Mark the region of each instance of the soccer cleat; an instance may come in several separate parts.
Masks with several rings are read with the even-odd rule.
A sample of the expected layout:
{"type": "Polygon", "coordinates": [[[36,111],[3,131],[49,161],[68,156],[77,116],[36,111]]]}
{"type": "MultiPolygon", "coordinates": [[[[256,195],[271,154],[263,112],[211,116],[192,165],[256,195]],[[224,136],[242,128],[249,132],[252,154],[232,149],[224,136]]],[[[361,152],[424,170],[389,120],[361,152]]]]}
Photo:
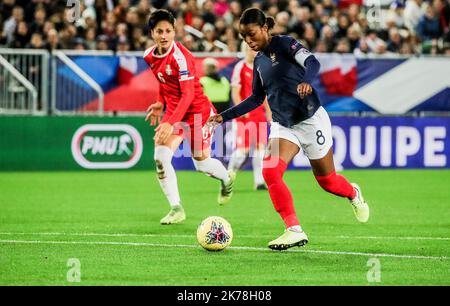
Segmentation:
{"type": "Polygon", "coordinates": [[[163,225],[167,225],[180,223],[186,219],[186,216],[183,208],[180,206],[181,207],[173,208],[172,208],[168,214],[162,219],[161,219],[160,223],[163,225]]]}
{"type": "Polygon", "coordinates": [[[352,200],[350,202],[351,204],[356,218],[359,222],[364,223],[368,221],[370,212],[369,207],[367,203],[364,199],[360,188],[357,184],[353,183],[351,185],[355,188],[356,192],[356,197],[352,200]]]}
{"type": "Polygon", "coordinates": [[[230,179],[228,184],[223,184],[225,183],[221,182],[221,189],[218,196],[218,202],[221,206],[229,202],[233,194],[233,190],[234,182],[236,177],[236,173],[232,171],[228,172],[230,179]]]}
{"type": "Polygon", "coordinates": [[[255,190],[259,191],[260,190],[268,190],[268,189],[267,185],[263,183],[264,184],[260,184],[255,186],[255,190]]]}
{"type": "Polygon", "coordinates": [[[280,250],[278,251],[286,250],[289,248],[297,246],[300,247],[305,245],[308,243],[308,239],[304,231],[298,232],[293,230],[287,229],[280,237],[270,242],[269,241],[268,247],[273,250],[280,250]]]}

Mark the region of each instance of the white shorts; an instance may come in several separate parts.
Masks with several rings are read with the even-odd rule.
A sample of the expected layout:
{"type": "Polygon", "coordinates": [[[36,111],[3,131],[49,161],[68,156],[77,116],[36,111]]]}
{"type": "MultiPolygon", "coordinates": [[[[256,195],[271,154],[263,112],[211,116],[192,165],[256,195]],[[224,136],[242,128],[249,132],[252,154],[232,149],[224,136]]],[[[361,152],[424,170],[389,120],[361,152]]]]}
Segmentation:
{"type": "Polygon", "coordinates": [[[323,158],[329,151],[333,144],[331,124],[330,118],[324,108],[320,107],[312,117],[295,125],[290,128],[285,127],[276,122],[272,122],[269,138],[270,139],[280,138],[285,139],[295,144],[304,151],[305,155],[311,160],[315,160],[323,158]]]}

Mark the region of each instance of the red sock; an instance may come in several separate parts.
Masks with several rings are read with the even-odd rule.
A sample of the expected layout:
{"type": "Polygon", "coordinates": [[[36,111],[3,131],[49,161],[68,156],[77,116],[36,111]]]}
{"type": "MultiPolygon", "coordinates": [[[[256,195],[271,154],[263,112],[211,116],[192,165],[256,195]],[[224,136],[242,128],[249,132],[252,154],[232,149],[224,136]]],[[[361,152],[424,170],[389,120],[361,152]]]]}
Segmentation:
{"type": "Polygon", "coordinates": [[[269,193],[275,209],[280,215],[284,221],[287,228],[298,225],[300,225],[294,207],[292,195],[289,189],[283,180],[283,175],[287,168],[287,164],[278,157],[269,157],[264,159],[263,168],[263,175],[268,187],[269,193]]]}
{"type": "Polygon", "coordinates": [[[333,194],[350,199],[354,199],[356,195],[356,192],[353,186],[346,180],[344,176],[337,174],[334,170],[332,173],[326,176],[315,176],[320,186],[325,190],[333,194]]]}

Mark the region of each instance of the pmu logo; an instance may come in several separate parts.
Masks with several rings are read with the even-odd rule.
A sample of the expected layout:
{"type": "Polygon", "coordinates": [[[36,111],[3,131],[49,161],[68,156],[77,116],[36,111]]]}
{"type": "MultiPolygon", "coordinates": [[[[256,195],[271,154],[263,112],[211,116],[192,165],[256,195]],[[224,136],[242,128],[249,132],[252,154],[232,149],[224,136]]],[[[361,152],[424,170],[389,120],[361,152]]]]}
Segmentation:
{"type": "Polygon", "coordinates": [[[117,124],[89,124],[81,127],[76,131],[72,139],[72,154],[76,162],[85,169],[127,169],[135,166],[142,156],[143,144],[141,136],[135,128],[129,125],[117,124]]]}

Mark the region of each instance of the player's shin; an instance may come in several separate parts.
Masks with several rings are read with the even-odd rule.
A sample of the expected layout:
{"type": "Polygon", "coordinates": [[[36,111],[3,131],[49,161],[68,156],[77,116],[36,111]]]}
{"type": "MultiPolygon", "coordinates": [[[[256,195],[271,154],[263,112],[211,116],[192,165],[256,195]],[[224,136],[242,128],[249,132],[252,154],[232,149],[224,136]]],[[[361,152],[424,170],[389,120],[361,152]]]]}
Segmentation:
{"type": "Polygon", "coordinates": [[[240,149],[236,149],[232,154],[228,165],[228,170],[230,171],[237,172],[242,166],[245,161],[246,157],[246,153],[244,150],[240,149]]]}
{"type": "Polygon", "coordinates": [[[269,157],[264,159],[263,168],[263,175],[268,187],[270,196],[275,209],[280,215],[285,223],[287,229],[295,226],[295,227],[300,225],[294,207],[292,194],[283,180],[283,176],[287,168],[287,165],[284,161],[277,157],[269,157]]]}
{"type": "Polygon", "coordinates": [[[263,150],[255,150],[254,154],[253,155],[252,163],[254,178],[254,182],[256,187],[260,186],[264,186],[265,183],[263,175],[263,161],[265,153],[265,151],[263,150]]]}
{"type": "Polygon", "coordinates": [[[228,183],[230,179],[229,174],[224,166],[219,160],[209,157],[203,160],[199,160],[193,159],[194,164],[196,169],[201,172],[214,178],[221,180],[224,184],[228,183]]]}
{"type": "Polygon", "coordinates": [[[168,200],[171,207],[173,208],[177,208],[181,206],[176,174],[175,170],[172,164],[173,151],[169,147],[163,146],[157,146],[155,149],[154,159],[155,159],[158,180],[162,189],[168,200]]]}
{"type": "Polygon", "coordinates": [[[321,187],[328,192],[342,197],[345,197],[351,200],[356,197],[356,192],[353,186],[348,182],[344,176],[338,174],[334,171],[326,176],[316,176],[316,179],[321,187]]]}
{"type": "Polygon", "coordinates": [[[204,160],[199,161],[194,159],[194,164],[197,170],[202,172],[209,176],[221,180],[221,186],[217,200],[220,205],[223,205],[229,202],[233,194],[233,188],[235,177],[234,173],[229,173],[223,165],[219,160],[209,157],[204,160]]]}

